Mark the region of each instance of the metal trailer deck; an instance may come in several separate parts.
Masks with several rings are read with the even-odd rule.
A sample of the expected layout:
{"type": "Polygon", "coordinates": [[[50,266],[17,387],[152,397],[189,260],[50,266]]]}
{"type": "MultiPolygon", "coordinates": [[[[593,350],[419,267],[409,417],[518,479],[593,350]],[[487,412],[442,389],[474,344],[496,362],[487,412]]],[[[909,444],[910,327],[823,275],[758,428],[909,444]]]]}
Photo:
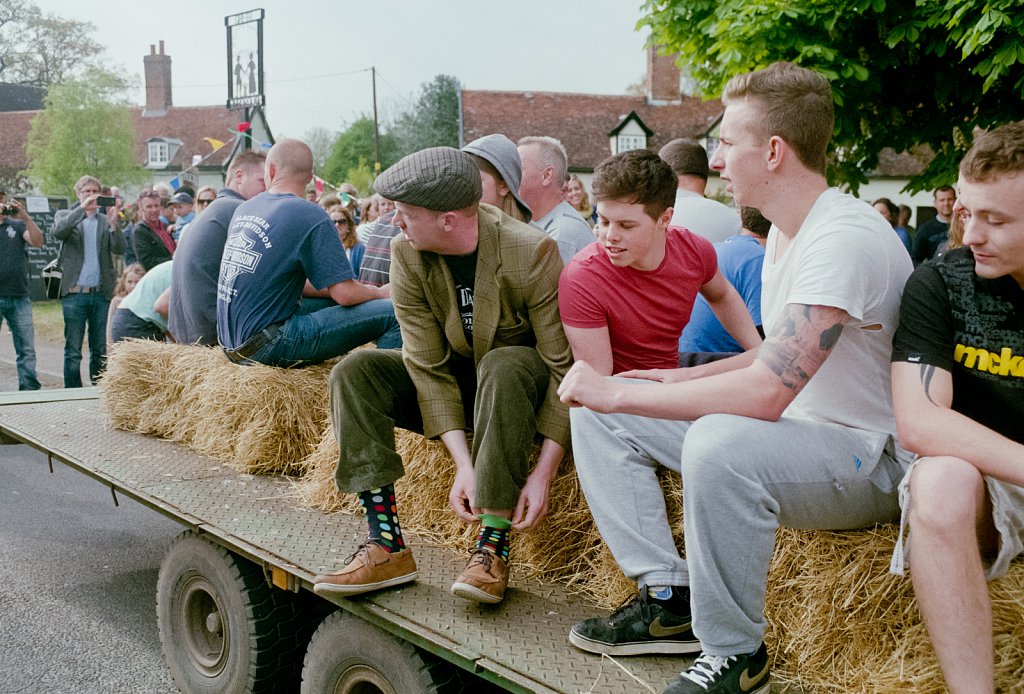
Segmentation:
{"type": "MultiPolygon", "coordinates": [[[[363,519],[348,514],[325,514],[301,505],[294,483],[287,478],[239,474],[220,462],[175,443],[109,428],[94,388],[70,391],[53,390],[0,395],[0,437],[28,444],[65,464],[109,487],[115,504],[119,495],[134,499],[261,566],[274,585],[285,590],[312,590],[311,578],[320,571],[337,569],[366,532],[363,519]]],[[[496,606],[478,605],[453,597],[448,587],[464,566],[465,555],[421,543],[410,533],[420,576],[415,584],[348,599],[338,598],[335,604],[386,631],[507,690],[519,692],[605,692],[660,691],[691,660],[678,657],[613,659],[582,653],[568,644],[566,636],[573,622],[594,615],[596,610],[558,585],[514,578],[504,602],[496,606]]]]}

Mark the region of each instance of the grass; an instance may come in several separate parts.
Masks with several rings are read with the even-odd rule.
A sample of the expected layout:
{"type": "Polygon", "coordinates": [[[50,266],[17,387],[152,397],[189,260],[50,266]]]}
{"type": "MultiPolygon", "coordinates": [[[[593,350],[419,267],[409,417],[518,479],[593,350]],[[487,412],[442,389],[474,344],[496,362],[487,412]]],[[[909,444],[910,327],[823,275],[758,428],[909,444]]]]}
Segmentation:
{"type": "Polygon", "coordinates": [[[50,301],[34,301],[32,305],[35,339],[41,341],[63,343],[64,339],[64,327],[61,303],[58,299],[50,301]]]}

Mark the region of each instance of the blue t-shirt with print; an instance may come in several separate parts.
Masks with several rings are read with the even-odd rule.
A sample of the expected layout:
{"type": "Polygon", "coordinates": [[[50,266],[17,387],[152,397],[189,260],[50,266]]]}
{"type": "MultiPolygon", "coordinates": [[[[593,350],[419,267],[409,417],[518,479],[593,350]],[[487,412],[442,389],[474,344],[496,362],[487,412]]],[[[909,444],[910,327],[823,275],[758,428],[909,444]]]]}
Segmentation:
{"type": "Polygon", "coordinates": [[[236,349],[254,335],[272,325],[282,323],[296,313],[307,278],[317,290],[354,278],[354,274],[334,225],[327,213],[315,204],[291,194],[278,194],[265,192],[238,206],[233,215],[221,261],[217,295],[218,340],[228,349],[236,349]]]}

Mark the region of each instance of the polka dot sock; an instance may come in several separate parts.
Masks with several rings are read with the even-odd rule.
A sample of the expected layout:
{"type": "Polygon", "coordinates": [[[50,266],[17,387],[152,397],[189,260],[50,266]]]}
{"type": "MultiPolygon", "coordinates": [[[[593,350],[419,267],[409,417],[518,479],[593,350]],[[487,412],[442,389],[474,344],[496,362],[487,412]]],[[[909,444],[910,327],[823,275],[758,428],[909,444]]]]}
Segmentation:
{"type": "Polygon", "coordinates": [[[405,549],[405,544],[402,536],[397,514],[394,485],[389,484],[380,488],[372,489],[359,493],[360,504],[366,512],[369,529],[369,537],[390,553],[405,549]]]}
{"type": "Polygon", "coordinates": [[[481,526],[476,546],[479,549],[488,549],[497,556],[507,561],[510,553],[510,538],[511,522],[499,516],[484,513],[481,517],[481,526]]]}

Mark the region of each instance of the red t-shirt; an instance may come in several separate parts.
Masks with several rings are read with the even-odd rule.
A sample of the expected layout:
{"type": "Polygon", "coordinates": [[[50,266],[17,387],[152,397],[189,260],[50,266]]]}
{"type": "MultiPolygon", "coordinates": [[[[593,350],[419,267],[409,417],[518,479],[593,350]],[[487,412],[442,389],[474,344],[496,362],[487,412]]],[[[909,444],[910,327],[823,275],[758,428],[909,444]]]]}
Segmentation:
{"type": "Polygon", "coordinates": [[[559,308],[562,321],[567,326],[587,329],[608,326],[613,360],[613,374],[632,369],[678,368],[678,338],[687,323],[700,287],[712,279],[717,270],[717,260],[714,248],[708,240],[679,227],[669,227],[666,232],[666,252],[664,260],[657,269],[649,271],[614,266],[599,243],[588,246],[574,257],[562,272],[559,285],[559,308]]]}

